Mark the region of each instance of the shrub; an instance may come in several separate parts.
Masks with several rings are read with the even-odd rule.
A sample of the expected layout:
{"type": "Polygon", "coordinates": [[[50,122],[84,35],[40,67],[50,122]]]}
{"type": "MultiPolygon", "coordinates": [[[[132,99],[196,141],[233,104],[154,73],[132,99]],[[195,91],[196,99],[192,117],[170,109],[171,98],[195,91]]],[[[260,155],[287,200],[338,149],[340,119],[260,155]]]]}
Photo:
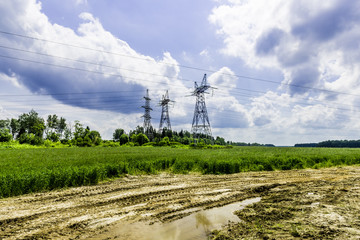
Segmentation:
{"type": "Polygon", "coordinates": [[[2,128],[1,130],[0,128],[0,142],[8,142],[12,140],[12,135],[10,133],[9,129],[2,128]]]}

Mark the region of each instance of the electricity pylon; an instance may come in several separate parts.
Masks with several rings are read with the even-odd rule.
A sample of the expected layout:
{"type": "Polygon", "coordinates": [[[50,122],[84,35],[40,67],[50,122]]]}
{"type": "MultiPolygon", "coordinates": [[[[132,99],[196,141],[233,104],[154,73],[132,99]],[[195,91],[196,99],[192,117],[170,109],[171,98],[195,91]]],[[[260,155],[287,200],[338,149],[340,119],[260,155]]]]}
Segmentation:
{"type": "Polygon", "coordinates": [[[168,109],[169,104],[175,101],[171,101],[169,98],[168,91],[166,91],[165,95],[162,96],[162,100],[159,103],[159,104],[162,108],[161,119],[160,118],[159,130],[160,134],[162,132],[163,128],[168,128],[166,129],[171,130],[171,126],[169,114],[168,109]]]}
{"type": "Polygon", "coordinates": [[[150,103],[151,99],[149,96],[149,91],[147,88],[146,96],[144,96],[145,101],[145,105],[141,107],[145,109],[145,112],[143,116],[142,116],[144,119],[143,128],[144,126],[144,132],[148,134],[149,134],[150,127],[151,128],[152,128],[151,124],[151,120],[150,111],[154,110],[150,107],[150,103]]]}
{"type": "Polygon", "coordinates": [[[200,134],[202,134],[206,135],[211,138],[212,134],[209,120],[205,102],[205,95],[204,95],[209,88],[213,88],[211,86],[207,84],[207,78],[205,73],[200,86],[195,82],[195,90],[192,92],[192,96],[196,96],[196,102],[193,119],[192,124],[192,128],[191,132],[193,133],[194,137],[195,138],[199,138],[200,134]]]}

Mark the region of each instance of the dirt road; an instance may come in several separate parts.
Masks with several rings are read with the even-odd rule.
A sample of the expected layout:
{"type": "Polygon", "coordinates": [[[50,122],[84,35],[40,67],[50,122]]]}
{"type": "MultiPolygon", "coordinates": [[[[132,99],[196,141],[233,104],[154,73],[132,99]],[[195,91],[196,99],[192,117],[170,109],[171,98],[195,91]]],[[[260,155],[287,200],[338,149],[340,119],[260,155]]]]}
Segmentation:
{"type": "Polygon", "coordinates": [[[250,239],[282,239],[297,238],[360,239],[360,166],[351,167],[311,170],[239,173],[232,175],[177,175],[163,174],[151,176],[129,176],[95,186],[74,188],[44,193],[33,194],[0,200],[0,239],[123,239],[113,229],[121,224],[145,221],[148,224],[171,221],[182,218],[196,211],[221,206],[251,198],[261,197],[261,201],[236,213],[243,221],[224,226],[221,231],[215,231],[212,238],[221,239],[245,238],[250,239]]]}

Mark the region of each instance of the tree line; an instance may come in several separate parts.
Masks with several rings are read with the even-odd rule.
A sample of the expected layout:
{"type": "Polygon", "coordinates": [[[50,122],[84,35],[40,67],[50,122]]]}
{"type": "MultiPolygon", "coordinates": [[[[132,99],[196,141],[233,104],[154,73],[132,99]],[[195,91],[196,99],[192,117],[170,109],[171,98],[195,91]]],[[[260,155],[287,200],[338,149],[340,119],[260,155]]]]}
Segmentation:
{"type": "Polygon", "coordinates": [[[333,148],[360,148],[360,140],[326,140],[328,141],[324,141],[317,143],[306,143],[296,144],[293,146],[298,147],[314,147],[333,148]]]}
{"type": "Polygon", "coordinates": [[[103,145],[108,146],[126,145],[131,146],[141,146],[145,145],[152,146],[188,145],[205,146],[211,144],[222,145],[226,145],[230,142],[226,142],[224,138],[218,136],[215,138],[204,135],[197,136],[196,139],[189,131],[183,130],[177,132],[165,128],[160,133],[151,127],[146,132],[142,126],[137,126],[135,129],[128,132],[121,128],[115,129],[112,140],[102,140],[100,133],[85,126],[77,120],[73,125],[67,122],[65,118],[55,115],[57,114],[49,115],[45,121],[34,109],[28,113],[23,113],[17,118],[13,118],[4,120],[0,120],[0,142],[9,142],[13,140],[17,141],[22,144],[40,145],[54,143],[60,143],[69,145],[82,147],[103,145]]]}

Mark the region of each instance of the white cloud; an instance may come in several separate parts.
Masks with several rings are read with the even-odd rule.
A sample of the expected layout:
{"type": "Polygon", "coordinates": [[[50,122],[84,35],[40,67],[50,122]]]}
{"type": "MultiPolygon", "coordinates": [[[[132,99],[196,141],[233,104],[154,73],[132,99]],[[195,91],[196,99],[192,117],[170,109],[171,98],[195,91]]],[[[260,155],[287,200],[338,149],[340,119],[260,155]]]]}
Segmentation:
{"type": "Polygon", "coordinates": [[[75,4],[78,5],[87,5],[88,3],[88,1],[86,0],[75,0],[75,4]]]}
{"type": "MultiPolygon", "coordinates": [[[[117,38],[111,33],[104,29],[100,21],[90,13],[81,13],[80,18],[85,21],[80,24],[76,31],[56,24],[51,24],[46,16],[41,11],[41,4],[35,0],[29,1],[16,1],[0,4],[0,10],[2,17],[1,28],[5,30],[9,27],[4,25],[13,22],[9,32],[19,33],[23,35],[50,40],[44,41],[8,35],[2,40],[2,44],[39,53],[52,55],[57,57],[52,57],[41,55],[27,54],[20,57],[49,64],[65,66],[71,68],[83,69],[85,71],[79,71],[20,61],[8,61],[0,67],[3,72],[10,70],[18,75],[18,81],[34,92],[50,93],[63,92],[100,92],[117,91],[122,92],[143,91],[147,88],[153,89],[152,94],[161,96],[163,89],[173,85],[179,88],[184,88],[182,83],[179,79],[179,69],[177,61],[171,57],[170,53],[165,52],[162,59],[157,60],[139,53],[134,50],[125,42],[117,38]],[[74,61],[64,60],[64,58],[76,60],[74,61]],[[62,43],[57,45],[54,41],[62,43]],[[7,11],[12,9],[17,11],[7,11]],[[80,48],[71,46],[81,46],[80,48]]],[[[13,57],[19,57],[20,52],[12,50],[1,51],[13,57]]],[[[123,112],[130,111],[120,104],[118,111],[123,112]],[[122,106],[126,110],[122,111],[122,106]]],[[[101,96],[97,96],[93,99],[104,105],[101,96]]],[[[86,107],[86,103],[80,102],[78,106],[86,107]]],[[[66,99],[61,101],[69,104],[66,99]]],[[[122,95],[117,95],[121,99],[122,95]]],[[[54,97],[61,100],[55,95],[54,97]]]]}
{"type": "MultiPolygon", "coordinates": [[[[223,37],[225,46],[221,52],[226,55],[240,58],[249,66],[257,69],[267,67],[276,68],[283,72],[286,77],[285,82],[295,85],[302,85],[319,88],[329,87],[333,90],[358,91],[358,84],[354,84],[354,76],[351,72],[359,73],[360,47],[357,43],[360,39],[360,27],[358,23],[360,18],[359,3],[355,2],[334,0],[328,1],[316,1],[304,0],[300,1],[290,0],[276,0],[272,1],[260,0],[251,1],[224,1],[215,8],[209,17],[209,21],[218,27],[218,34],[223,37]],[[343,86],[336,86],[336,84],[329,84],[328,79],[334,80],[337,76],[343,86]],[[342,74],[337,73],[339,69],[345,71],[350,78],[344,78],[342,74]],[[309,73],[305,76],[303,72],[309,73]]],[[[290,85],[290,94],[303,94],[308,91],[290,85]]]]}
{"type": "Polygon", "coordinates": [[[286,1],[276,0],[272,1],[260,0],[255,1],[231,1],[215,8],[209,17],[209,21],[218,27],[217,33],[224,36],[225,47],[223,50],[223,54],[242,58],[249,66],[258,67],[264,65],[268,65],[272,66],[272,60],[266,61],[258,59],[255,55],[255,46],[257,41],[263,33],[271,29],[277,28],[285,31],[289,29],[289,25],[288,21],[283,21],[288,18],[289,11],[287,11],[290,1],[286,1]]]}
{"type": "MultiPolygon", "coordinates": [[[[144,104],[143,97],[146,89],[150,89],[150,94],[153,99],[154,115],[160,111],[155,108],[156,103],[168,88],[171,98],[176,101],[188,90],[179,78],[180,69],[177,61],[166,51],[160,59],[155,59],[137,52],[124,41],[116,37],[104,28],[99,19],[88,13],[83,13],[79,16],[83,21],[76,30],[51,23],[46,15],[41,12],[41,3],[33,0],[0,1],[0,13],[2,17],[0,27],[3,31],[48,40],[44,41],[11,35],[1,35],[0,44],[6,46],[44,54],[40,55],[7,49],[0,49],[1,54],[16,58],[26,59],[47,64],[32,63],[19,60],[3,60],[0,66],[1,78],[15,86],[24,86],[34,93],[51,94],[55,101],[47,97],[48,101],[46,106],[32,100],[22,106],[8,104],[19,110],[13,109],[15,115],[32,108],[44,115],[55,113],[66,118],[70,121],[78,120],[101,132],[107,138],[111,138],[112,131],[119,126],[128,130],[142,124],[142,110],[140,106],[144,104]],[[80,93],[80,95],[65,95],[56,93],[80,93]],[[53,66],[55,65],[68,67],[66,68],[53,66]],[[74,68],[84,71],[71,70],[74,68]],[[111,125],[105,124],[110,121],[111,125]]],[[[184,116],[186,104],[179,101],[173,115],[184,116]]],[[[76,1],[80,4],[86,4],[88,1],[76,1]]],[[[157,126],[156,120],[153,125],[157,126]]]]}
{"type": "Polygon", "coordinates": [[[215,87],[215,89],[208,91],[212,94],[206,95],[207,99],[207,103],[210,108],[209,113],[210,120],[214,119],[212,124],[214,127],[225,128],[229,128],[233,127],[240,128],[247,128],[250,124],[249,116],[248,112],[243,105],[239,103],[235,96],[231,93],[231,90],[236,87],[236,83],[238,80],[233,71],[227,67],[224,67],[219,70],[208,77],[208,82],[211,86],[215,87]],[[215,109],[217,110],[212,110],[211,108],[215,109]]]}
{"type": "MultiPolygon", "coordinates": [[[[347,8],[349,1],[343,4],[338,0],[325,1],[265,0],[220,0],[208,20],[218,28],[218,34],[224,38],[224,46],[221,53],[234,59],[239,58],[253,69],[263,71],[267,68],[278,69],[284,74],[284,83],[290,83],[277,92],[260,89],[266,93],[242,99],[244,93],[238,89],[239,79],[229,67],[224,67],[207,77],[210,85],[218,87],[205,96],[213,133],[235,141],[287,144],[312,140],[319,141],[338,136],[357,136],[352,129],[360,126],[357,120],[360,115],[357,111],[360,100],[356,95],[359,91],[360,29],[357,23],[357,13],[347,8]],[[346,26],[332,22],[333,30],[325,20],[337,19],[341,11],[345,12],[346,26]],[[325,88],[333,91],[352,92],[353,95],[341,95],[329,92],[319,92],[311,88],[325,88]],[[290,84],[305,85],[310,88],[298,88],[290,84]],[[305,98],[299,99],[299,94],[305,98]]],[[[14,115],[34,108],[44,116],[55,113],[71,121],[79,120],[93,129],[100,131],[104,138],[111,138],[114,129],[120,127],[129,130],[142,123],[143,94],[149,88],[153,110],[153,126],[157,127],[161,109],[156,104],[167,89],[171,99],[176,101],[175,106],[169,108],[173,129],[183,128],[189,130],[195,102],[195,97],[184,97],[192,91],[179,79],[183,73],[169,51],[158,60],[135,51],[128,43],[116,37],[103,26],[100,19],[90,13],[80,13],[81,23],[76,30],[50,23],[48,18],[41,10],[41,3],[34,0],[0,1],[1,27],[4,31],[22,34],[65,44],[61,45],[50,42],[1,34],[0,45],[62,57],[49,57],[0,48],[3,55],[69,67],[65,68],[4,59],[0,66],[0,81],[23,91],[25,87],[33,93],[84,93],[80,95],[53,95],[54,99],[42,96],[43,105],[38,105],[32,100],[18,104],[10,101],[2,101],[3,110],[14,115]],[[86,71],[76,71],[68,68],[78,68],[86,71]],[[117,94],[102,94],[102,92],[117,92],[117,94]],[[82,48],[72,47],[68,45],[82,46],[82,48]],[[98,93],[89,95],[85,94],[90,92],[98,93]],[[63,58],[77,60],[70,61],[63,58]]],[[[182,59],[192,66],[200,56],[212,66],[216,49],[205,49],[199,53],[183,51],[182,59]]],[[[75,4],[88,4],[83,0],[75,4]]]]}
{"type": "Polygon", "coordinates": [[[248,104],[244,105],[250,120],[249,138],[256,139],[259,133],[268,134],[269,138],[277,136],[286,140],[299,142],[307,139],[322,140],[331,132],[331,137],[337,137],[335,129],[352,136],[350,129],[354,128],[355,120],[359,114],[355,105],[360,102],[358,93],[360,89],[359,84],[360,64],[360,27],[359,22],[360,18],[359,3],[354,1],[347,1],[333,0],[329,1],[291,0],[277,0],[273,1],[259,0],[226,0],[218,2],[218,7],[214,8],[209,18],[209,22],[217,27],[217,34],[223,37],[224,46],[221,54],[235,58],[240,58],[248,66],[256,70],[277,69],[283,73],[284,79],[284,84],[279,86],[278,92],[268,92],[251,99],[248,104]],[[320,91],[316,89],[326,89],[330,91],[320,91]]]}
{"type": "Polygon", "coordinates": [[[9,75],[3,74],[5,73],[0,73],[0,81],[6,81],[10,83],[14,86],[18,88],[21,88],[22,87],[17,78],[16,79],[16,75],[13,73],[9,75]]]}
{"type": "Polygon", "coordinates": [[[209,51],[206,49],[205,49],[201,51],[199,55],[203,57],[209,57],[209,51]]]}

